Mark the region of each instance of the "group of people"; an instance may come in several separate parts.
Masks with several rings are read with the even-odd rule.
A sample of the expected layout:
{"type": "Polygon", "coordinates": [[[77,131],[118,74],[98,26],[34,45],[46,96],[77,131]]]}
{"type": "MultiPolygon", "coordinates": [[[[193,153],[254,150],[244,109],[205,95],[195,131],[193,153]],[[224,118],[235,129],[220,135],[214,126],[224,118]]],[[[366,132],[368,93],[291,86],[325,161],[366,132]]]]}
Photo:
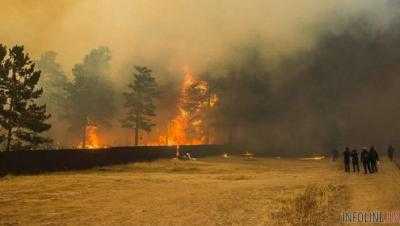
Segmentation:
{"type": "MultiPolygon", "coordinates": [[[[360,155],[357,149],[353,149],[352,152],[349,147],[346,147],[344,152],[343,152],[345,172],[350,172],[352,167],[353,172],[360,172],[360,162],[362,163],[363,169],[365,174],[370,173],[378,173],[378,168],[379,156],[374,146],[372,146],[368,151],[366,147],[362,148],[360,155]]],[[[388,148],[387,153],[390,160],[393,161],[395,149],[390,145],[388,148]]],[[[332,155],[333,162],[335,161],[338,155],[338,151],[334,148],[332,155]]]]}
{"type": "Polygon", "coordinates": [[[379,156],[374,146],[372,146],[368,152],[367,148],[363,148],[360,155],[360,159],[357,149],[353,149],[351,152],[349,147],[346,147],[344,152],[343,153],[344,158],[345,172],[350,172],[350,164],[352,164],[353,172],[360,172],[359,160],[361,160],[365,174],[370,173],[374,173],[378,172],[378,168],[377,165],[379,160],[379,156]]]}
{"type": "MultiPolygon", "coordinates": [[[[379,156],[374,146],[372,146],[368,151],[366,147],[362,148],[360,155],[357,149],[353,149],[352,152],[348,146],[343,153],[344,167],[345,172],[350,172],[352,167],[354,172],[360,172],[360,163],[361,161],[365,174],[370,173],[378,173],[378,168],[379,156]]],[[[390,160],[393,160],[394,150],[393,146],[389,146],[388,151],[388,156],[390,160]]],[[[332,160],[335,161],[338,156],[338,151],[334,148],[332,155],[332,160]]]]}

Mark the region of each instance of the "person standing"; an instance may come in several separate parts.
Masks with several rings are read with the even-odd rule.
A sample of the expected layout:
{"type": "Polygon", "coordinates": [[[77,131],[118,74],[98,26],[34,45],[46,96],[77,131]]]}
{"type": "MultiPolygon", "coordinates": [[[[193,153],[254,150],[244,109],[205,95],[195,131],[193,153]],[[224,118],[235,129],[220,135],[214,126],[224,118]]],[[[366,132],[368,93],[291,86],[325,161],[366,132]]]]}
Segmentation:
{"type": "Polygon", "coordinates": [[[369,161],[368,157],[369,153],[368,154],[367,148],[364,147],[362,150],[361,155],[361,161],[363,165],[364,173],[366,174],[369,172],[367,171],[371,171],[369,165],[369,161]]]}
{"type": "Polygon", "coordinates": [[[372,172],[370,173],[373,173],[378,172],[377,163],[379,161],[379,157],[377,152],[374,146],[373,145],[370,149],[369,154],[370,167],[372,172]]]}
{"type": "Polygon", "coordinates": [[[387,153],[390,160],[391,161],[393,161],[394,151],[394,149],[392,145],[391,144],[388,148],[387,153]]]}
{"type": "Polygon", "coordinates": [[[338,150],[335,148],[334,148],[331,153],[332,161],[336,161],[338,154],[338,150]]]}
{"type": "Polygon", "coordinates": [[[350,155],[351,157],[350,149],[347,147],[346,147],[344,152],[343,153],[344,158],[345,172],[350,172],[350,155]]]}
{"type": "Polygon", "coordinates": [[[359,166],[359,162],[358,151],[355,149],[354,148],[351,154],[352,161],[353,171],[354,173],[356,170],[356,168],[358,173],[360,170],[359,166]]]}

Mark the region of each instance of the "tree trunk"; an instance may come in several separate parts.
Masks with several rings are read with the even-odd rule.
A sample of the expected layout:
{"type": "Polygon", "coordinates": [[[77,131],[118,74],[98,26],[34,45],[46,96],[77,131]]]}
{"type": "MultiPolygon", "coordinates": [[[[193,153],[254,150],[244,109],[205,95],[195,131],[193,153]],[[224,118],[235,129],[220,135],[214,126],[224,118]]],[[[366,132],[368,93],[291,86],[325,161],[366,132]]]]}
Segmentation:
{"type": "Polygon", "coordinates": [[[136,118],[135,133],[135,146],[138,146],[139,142],[139,134],[140,118],[140,113],[139,109],[136,113],[136,118]]]}
{"type": "Polygon", "coordinates": [[[165,137],[165,143],[168,147],[169,140],[168,142],[169,136],[169,132],[168,129],[165,137]]]}
{"type": "Polygon", "coordinates": [[[82,148],[86,148],[86,125],[84,125],[83,128],[82,143],[82,148]]]}
{"type": "MultiPolygon", "coordinates": [[[[11,119],[8,119],[8,123],[10,127],[8,130],[7,139],[7,145],[6,147],[7,151],[10,151],[11,147],[12,139],[12,131],[13,127],[12,126],[11,119]]],[[[13,69],[12,78],[12,89],[15,89],[16,83],[16,74],[14,70],[13,69]]],[[[13,98],[10,98],[9,100],[10,106],[9,113],[11,113],[13,111],[15,103],[13,98]]]]}
{"type": "Polygon", "coordinates": [[[12,129],[11,127],[8,131],[7,139],[7,143],[6,150],[9,151],[10,151],[11,142],[12,138],[12,129]]]}
{"type": "Polygon", "coordinates": [[[237,104],[235,101],[236,98],[235,93],[237,81],[236,74],[234,74],[231,76],[230,85],[229,106],[228,104],[229,111],[228,134],[228,144],[231,145],[235,142],[234,139],[235,134],[236,130],[236,122],[233,113],[234,109],[234,105],[237,104]]]}
{"type": "MultiPolygon", "coordinates": [[[[205,142],[206,144],[210,144],[210,129],[211,131],[210,127],[211,127],[210,123],[210,119],[208,119],[206,125],[206,133],[205,142]]],[[[207,98],[208,103],[206,104],[208,104],[207,109],[208,116],[210,116],[211,108],[211,92],[210,87],[208,87],[207,98]]]]}
{"type": "Polygon", "coordinates": [[[134,143],[135,141],[135,146],[138,146],[139,140],[139,129],[137,125],[135,128],[135,138],[134,143]]]}

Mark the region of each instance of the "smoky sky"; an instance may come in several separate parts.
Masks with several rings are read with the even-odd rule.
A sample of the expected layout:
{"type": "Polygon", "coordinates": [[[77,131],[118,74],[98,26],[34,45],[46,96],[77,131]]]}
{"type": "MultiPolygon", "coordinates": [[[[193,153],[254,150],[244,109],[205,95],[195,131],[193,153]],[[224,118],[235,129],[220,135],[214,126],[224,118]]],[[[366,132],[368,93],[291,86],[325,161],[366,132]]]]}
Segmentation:
{"type": "MultiPolygon", "coordinates": [[[[317,125],[322,117],[312,110],[314,97],[308,98],[300,94],[311,87],[307,79],[318,73],[307,68],[307,57],[314,56],[308,52],[318,52],[325,34],[330,34],[333,38],[335,31],[341,38],[341,29],[350,27],[355,15],[365,15],[378,29],[393,28],[390,20],[399,14],[396,0],[252,0],[247,1],[239,0],[1,0],[0,29],[0,42],[10,46],[17,44],[22,45],[37,59],[45,51],[54,51],[58,53],[57,59],[70,79],[72,79],[71,69],[85,57],[92,49],[105,46],[111,50],[111,78],[118,87],[126,87],[133,64],[147,66],[154,70],[156,78],[168,92],[159,105],[157,129],[163,130],[166,126],[162,122],[169,122],[175,114],[180,85],[175,78],[182,79],[184,70],[189,70],[200,76],[205,72],[209,72],[214,76],[224,79],[232,71],[240,71],[243,82],[254,73],[262,72],[262,82],[271,79],[271,93],[265,91],[264,86],[257,86],[259,91],[266,96],[273,94],[272,103],[279,102],[276,113],[278,119],[271,123],[266,116],[262,115],[262,123],[247,120],[249,115],[256,116],[260,110],[252,99],[240,96],[241,103],[248,103],[253,109],[244,107],[243,118],[250,122],[239,125],[241,131],[249,134],[237,139],[248,140],[256,144],[265,143],[265,138],[257,136],[257,126],[266,131],[271,139],[280,140],[271,142],[269,147],[278,150],[302,146],[292,141],[295,136],[293,126],[302,125],[304,138],[304,147],[315,147],[329,139],[323,137],[314,141],[306,137],[315,137],[315,131],[326,131],[317,125]],[[286,94],[294,90],[300,90],[298,95],[294,97],[286,94]],[[303,113],[306,117],[300,117],[297,108],[304,108],[303,113]],[[295,58],[293,68],[286,61],[295,58]],[[252,57],[251,53],[260,53],[260,58],[252,57]],[[250,62],[258,58],[257,62],[250,62]]],[[[121,140],[129,137],[125,130],[119,133],[118,117],[114,118],[113,134],[126,134],[121,138],[113,135],[109,138],[119,143],[129,143],[121,140]]],[[[66,130],[61,122],[57,122],[52,132],[61,133],[54,138],[65,137],[66,130]]],[[[379,125],[379,117],[365,114],[366,122],[374,118],[379,125]]],[[[242,84],[242,93],[253,94],[252,90],[242,84]]],[[[321,48],[328,53],[337,48],[321,48]]],[[[118,98],[118,113],[123,106],[118,98]]],[[[329,84],[329,76],[324,78],[327,82],[321,84],[329,84]]],[[[366,53],[356,49],[347,53],[355,52],[366,53]]],[[[254,98],[262,102],[263,98],[254,98]]],[[[226,131],[220,134],[230,134],[226,131]]],[[[329,42],[334,46],[338,44],[329,42]]]]}
{"type": "MultiPolygon", "coordinates": [[[[2,13],[0,17],[0,40],[8,45],[23,44],[35,57],[48,50],[59,52],[58,59],[67,72],[87,54],[90,49],[100,46],[107,46],[111,49],[113,58],[113,71],[118,72],[122,66],[134,59],[138,61],[159,61],[167,67],[176,68],[188,66],[199,69],[224,54],[225,50],[236,43],[256,36],[267,43],[269,53],[280,54],[312,45],[314,33],[313,24],[327,17],[333,17],[343,14],[351,14],[362,10],[374,11],[381,15],[386,15],[385,1],[367,0],[298,0],[252,0],[248,1],[234,0],[113,0],[2,0],[2,13]]],[[[112,75],[118,78],[118,73],[112,75]]]]}

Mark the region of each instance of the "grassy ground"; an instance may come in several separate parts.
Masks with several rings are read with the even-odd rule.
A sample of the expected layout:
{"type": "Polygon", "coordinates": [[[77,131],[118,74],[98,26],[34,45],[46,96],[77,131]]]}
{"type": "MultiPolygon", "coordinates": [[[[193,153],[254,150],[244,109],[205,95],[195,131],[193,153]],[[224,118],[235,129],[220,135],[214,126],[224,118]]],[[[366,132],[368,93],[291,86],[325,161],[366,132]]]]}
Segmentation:
{"type": "Polygon", "coordinates": [[[195,161],[166,160],[96,169],[88,171],[49,174],[32,176],[6,176],[0,180],[0,225],[115,225],[272,225],[276,224],[331,225],[338,223],[340,212],[344,210],[396,210],[400,208],[400,173],[391,162],[384,160],[379,173],[375,175],[353,174],[346,174],[341,171],[341,162],[333,163],[327,160],[267,159],[244,160],[243,158],[234,157],[229,159],[217,158],[202,159],[195,161]],[[307,222],[299,221],[298,215],[310,214],[317,217],[307,222]]]}

